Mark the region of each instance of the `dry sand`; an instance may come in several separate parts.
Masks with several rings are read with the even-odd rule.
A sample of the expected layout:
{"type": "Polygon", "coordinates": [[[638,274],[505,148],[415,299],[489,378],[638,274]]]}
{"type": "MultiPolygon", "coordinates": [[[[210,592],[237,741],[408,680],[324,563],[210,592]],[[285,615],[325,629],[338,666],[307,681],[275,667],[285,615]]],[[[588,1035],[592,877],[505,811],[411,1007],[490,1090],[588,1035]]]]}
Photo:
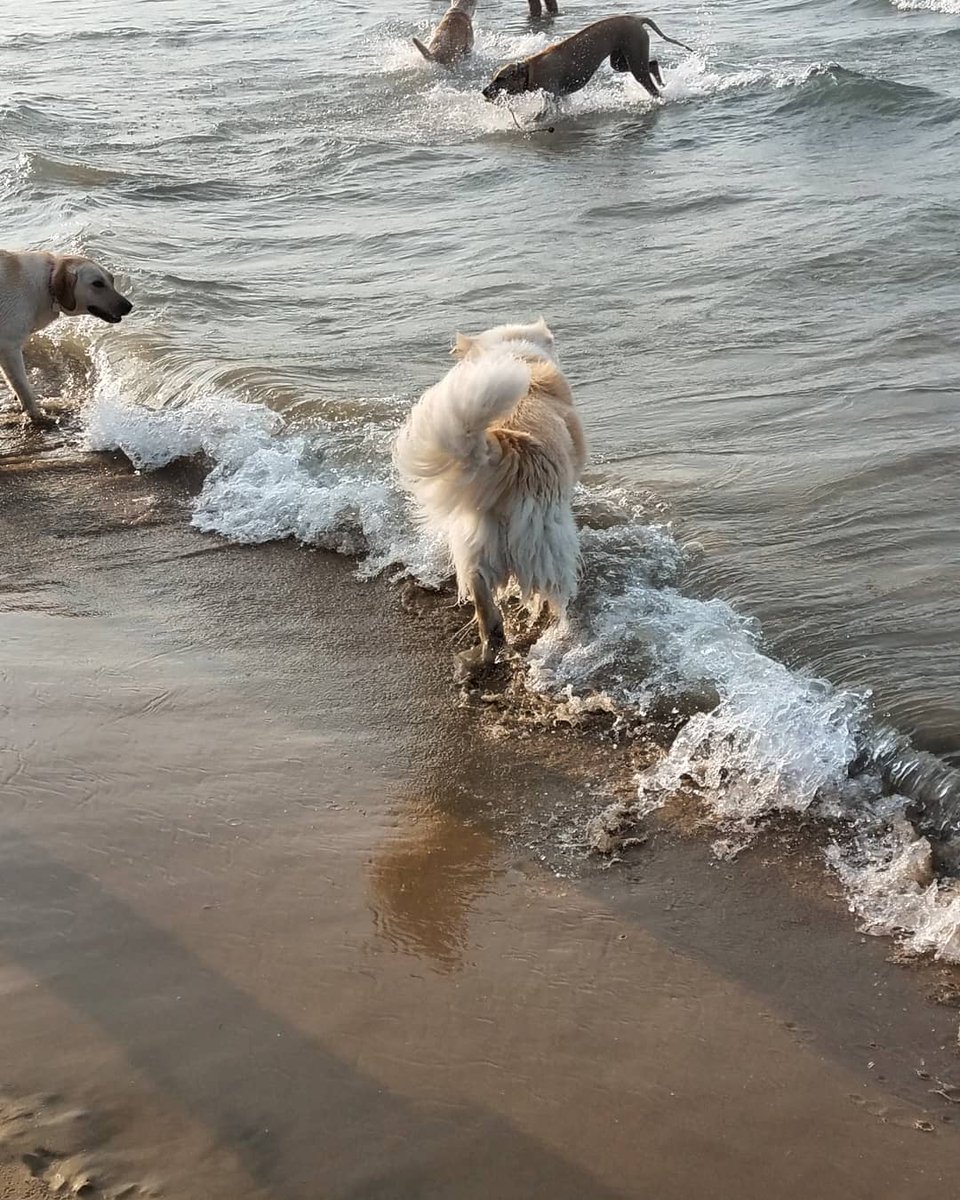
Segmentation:
{"type": "Polygon", "coordinates": [[[187,528],[188,474],[135,477],[121,461],[86,458],[48,438],[24,457],[20,432],[11,426],[0,447],[0,1146],[14,1171],[1,1195],[32,1197],[22,1158],[50,1184],[94,1197],[152,1194],[183,1200],[277,1200],[693,1197],[941,1200],[960,1177],[960,1113],[933,1088],[959,1082],[955,1011],[927,999],[937,973],[889,965],[890,944],[863,939],[818,870],[800,874],[768,844],[730,864],[714,864],[704,840],[659,834],[612,870],[559,845],[572,813],[596,810],[583,779],[602,772],[600,753],[555,736],[499,737],[488,721],[456,708],[443,623],[407,613],[389,586],[354,582],[349,563],[288,545],[231,548],[187,528]]]}

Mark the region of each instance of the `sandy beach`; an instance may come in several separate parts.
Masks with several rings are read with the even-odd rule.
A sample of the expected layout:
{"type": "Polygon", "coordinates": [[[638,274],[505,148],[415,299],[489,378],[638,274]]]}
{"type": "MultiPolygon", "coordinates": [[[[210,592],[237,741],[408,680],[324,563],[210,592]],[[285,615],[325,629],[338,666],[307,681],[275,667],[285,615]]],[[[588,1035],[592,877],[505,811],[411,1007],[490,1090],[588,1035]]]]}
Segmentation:
{"type": "Polygon", "coordinates": [[[952,1200],[960,1188],[960,424],[959,0],[737,5],[678,0],[649,11],[663,94],[656,98],[609,52],[586,85],[565,97],[483,95],[505,62],[525,62],[611,11],[577,0],[541,21],[523,0],[479,0],[470,57],[449,71],[421,55],[444,6],[434,2],[26,0],[0,22],[0,245],[67,256],[47,276],[3,257],[0,341],[8,374],[26,326],[61,312],[24,345],[29,382],[59,427],[26,429],[0,378],[0,1200],[952,1200]],[[472,690],[453,685],[453,654],[468,645],[471,613],[453,604],[449,558],[418,517],[395,459],[397,430],[450,367],[457,336],[543,319],[590,450],[566,514],[566,480],[541,527],[564,530],[565,621],[521,617],[506,598],[509,649],[472,690]],[[88,256],[134,306],[103,309],[88,256]]]}
{"type": "Polygon", "coordinates": [[[810,886],[777,839],[764,839],[732,864],[716,863],[705,838],[661,830],[610,868],[559,836],[578,810],[595,811],[567,742],[545,733],[500,730],[455,702],[443,611],[406,612],[398,588],[354,581],[351,562],[284,543],[243,549],[189,530],[185,513],[195,469],[136,475],[122,458],[80,454],[66,437],[27,442],[12,423],[0,444],[3,831],[0,840],[0,1142],[9,1165],[2,1196],[33,1197],[56,1185],[87,1196],[200,1198],[645,1197],[941,1197],[960,1167],[956,1009],[944,1004],[951,978],[933,967],[889,964],[890,942],[859,936],[836,887],[810,886]]]}

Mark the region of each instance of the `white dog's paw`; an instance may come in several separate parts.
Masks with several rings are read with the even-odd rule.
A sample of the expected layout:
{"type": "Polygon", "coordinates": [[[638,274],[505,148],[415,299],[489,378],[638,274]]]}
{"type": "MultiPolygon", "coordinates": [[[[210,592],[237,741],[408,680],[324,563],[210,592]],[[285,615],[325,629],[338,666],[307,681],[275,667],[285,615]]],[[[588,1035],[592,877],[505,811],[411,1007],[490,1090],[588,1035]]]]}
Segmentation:
{"type": "Polygon", "coordinates": [[[51,429],[57,427],[59,422],[57,418],[41,410],[36,410],[35,412],[24,414],[24,424],[36,429],[51,429]]]}

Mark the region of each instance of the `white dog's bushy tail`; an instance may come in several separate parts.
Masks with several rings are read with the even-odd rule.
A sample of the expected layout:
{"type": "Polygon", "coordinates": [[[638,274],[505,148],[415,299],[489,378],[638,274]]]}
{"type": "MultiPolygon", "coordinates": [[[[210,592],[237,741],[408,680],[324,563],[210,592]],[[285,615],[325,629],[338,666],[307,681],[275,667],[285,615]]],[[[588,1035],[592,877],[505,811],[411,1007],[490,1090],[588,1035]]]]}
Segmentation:
{"type": "Polygon", "coordinates": [[[405,484],[413,489],[457,469],[468,471],[482,467],[498,449],[487,436],[487,429],[510,413],[530,387],[530,369],[524,361],[508,355],[486,355],[477,360],[467,360],[457,364],[440,382],[426,392],[414,407],[398,437],[394,452],[396,466],[405,484]]]}

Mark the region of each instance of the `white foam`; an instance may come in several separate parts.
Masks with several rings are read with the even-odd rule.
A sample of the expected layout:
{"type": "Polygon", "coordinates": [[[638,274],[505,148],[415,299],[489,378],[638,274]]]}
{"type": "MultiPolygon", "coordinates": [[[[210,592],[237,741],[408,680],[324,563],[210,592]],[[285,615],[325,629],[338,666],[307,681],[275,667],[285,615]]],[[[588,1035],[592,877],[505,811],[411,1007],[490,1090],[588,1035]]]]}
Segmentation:
{"type": "Polygon", "coordinates": [[[549,630],[531,651],[531,680],[539,689],[600,689],[642,713],[665,695],[675,695],[686,705],[700,697],[708,711],[696,712],[684,725],[667,757],[638,780],[641,807],[654,808],[687,780],[702,788],[719,821],[744,825],[774,811],[803,811],[825,794],[843,789],[849,764],[856,758],[863,700],[791,670],[761,651],[758,627],[719,600],[698,600],[668,585],[683,565],[680,549],[665,529],[644,527],[583,532],[586,586],[571,612],[568,631],[549,630]],[[619,564],[619,577],[611,573],[611,562],[619,564]]]}
{"type": "Polygon", "coordinates": [[[137,469],[152,470],[161,468],[178,459],[205,454],[220,464],[239,464],[258,450],[270,446],[281,425],[281,417],[262,406],[247,403],[224,393],[202,394],[185,405],[152,409],[124,397],[120,381],[113,378],[102,362],[94,399],[85,412],[85,439],[90,450],[121,450],[137,469]]]}
{"type": "Polygon", "coordinates": [[[745,826],[773,812],[806,811],[816,800],[831,799],[843,789],[849,767],[858,754],[859,702],[821,681],[793,672],[758,649],[753,633],[724,606],[711,612],[690,612],[697,634],[687,642],[681,634],[670,639],[678,670],[707,680],[710,669],[721,701],[711,711],[696,714],[683,726],[666,758],[637,781],[641,802],[648,807],[659,805],[667,795],[691,780],[699,788],[720,822],[745,826]]]}
{"type": "Polygon", "coordinates": [[[120,449],[138,469],[154,470],[178,459],[202,454],[214,462],[195,504],[192,522],[198,529],[246,544],[289,538],[344,554],[362,555],[361,574],[369,577],[393,565],[434,587],[450,574],[445,552],[437,543],[424,540],[411,520],[405,500],[393,484],[387,447],[392,432],[375,424],[321,429],[311,437],[284,434],[282,417],[261,404],[245,401],[222,391],[202,392],[180,406],[151,409],[127,397],[124,377],[101,357],[94,397],[85,417],[86,444],[93,450],[120,449]]]}
{"type": "MultiPolygon", "coordinates": [[[[817,63],[792,66],[776,65],[718,69],[708,57],[696,53],[687,56],[668,68],[663,89],[665,101],[684,101],[709,96],[720,95],[753,87],[769,87],[777,90],[800,85],[823,68],[817,63]]],[[[641,88],[630,78],[625,81],[630,88],[641,88]]]]}
{"type": "Polygon", "coordinates": [[[893,0],[894,7],[902,11],[927,11],[951,15],[960,15],[960,0],[893,0]]]}
{"type": "MultiPolygon", "coordinates": [[[[863,931],[873,935],[897,937],[907,950],[917,954],[931,953],[936,958],[950,962],[960,962],[960,882],[953,880],[943,881],[934,879],[931,848],[926,839],[917,836],[905,820],[895,816],[886,826],[863,834],[849,846],[833,845],[828,850],[826,858],[848,890],[851,910],[861,918],[863,931]]],[[[902,809],[907,802],[902,798],[897,798],[902,809]]]]}

